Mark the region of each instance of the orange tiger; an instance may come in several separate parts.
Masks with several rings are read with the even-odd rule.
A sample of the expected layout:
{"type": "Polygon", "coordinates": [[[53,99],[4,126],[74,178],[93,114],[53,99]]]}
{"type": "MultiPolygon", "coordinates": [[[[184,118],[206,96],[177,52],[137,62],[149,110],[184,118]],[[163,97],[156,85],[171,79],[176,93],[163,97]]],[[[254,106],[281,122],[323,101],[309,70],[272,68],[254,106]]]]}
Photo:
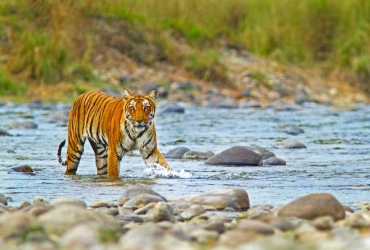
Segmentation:
{"type": "Polygon", "coordinates": [[[62,148],[65,144],[65,140],[61,142],[58,148],[57,155],[58,160],[61,165],[67,166],[65,174],[70,175],[75,175],[84,149],[84,144],[87,138],[90,143],[95,154],[95,159],[98,175],[107,174],[115,177],[119,176],[120,162],[123,156],[127,153],[134,150],[139,150],[141,156],[144,160],[146,164],[157,163],[168,170],[172,170],[157,147],[157,142],[155,126],[153,121],[156,109],[155,101],[157,98],[157,90],[152,90],[146,95],[132,95],[129,91],[125,89],[122,97],[118,98],[102,92],[94,91],[88,92],[81,95],[77,98],[72,107],[69,115],[67,160],[63,162],[61,155],[62,148]]]}

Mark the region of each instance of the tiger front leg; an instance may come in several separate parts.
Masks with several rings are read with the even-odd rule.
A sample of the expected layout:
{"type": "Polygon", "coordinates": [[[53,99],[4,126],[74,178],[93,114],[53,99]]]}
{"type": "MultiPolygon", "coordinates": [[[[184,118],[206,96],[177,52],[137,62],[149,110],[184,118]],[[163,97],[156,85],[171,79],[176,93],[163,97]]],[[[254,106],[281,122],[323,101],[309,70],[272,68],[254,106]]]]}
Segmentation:
{"type": "Polygon", "coordinates": [[[109,145],[108,148],[108,170],[107,172],[108,176],[113,177],[119,177],[120,165],[120,160],[115,149],[109,148],[109,145]]]}
{"type": "Polygon", "coordinates": [[[159,151],[156,146],[155,148],[148,152],[148,151],[145,152],[142,148],[140,151],[141,155],[147,165],[149,165],[155,163],[160,165],[165,168],[169,171],[173,170],[171,168],[160,151],[159,151]]]}

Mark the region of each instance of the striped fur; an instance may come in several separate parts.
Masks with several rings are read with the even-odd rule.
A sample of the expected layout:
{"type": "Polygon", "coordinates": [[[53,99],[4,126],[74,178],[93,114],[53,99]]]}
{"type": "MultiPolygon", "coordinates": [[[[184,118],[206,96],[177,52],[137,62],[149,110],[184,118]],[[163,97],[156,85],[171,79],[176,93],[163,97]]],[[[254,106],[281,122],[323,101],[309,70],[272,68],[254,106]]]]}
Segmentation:
{"type": "Polygon", "coordinates": [[[108,176],[119,176],[120,162],[123,156],[127,153],[134,150],[139,150],[142,157],[146,164],[157,163],[169,170],[171,169],[157,147],[155,126],[153,121],[156,109],[155,101],[157,97],[157,90],[152,90],[147,96],[139,95],[132,95],[128,90],[124,90],[122,98],[117,98],[101,92],[92,91],[81,95],[77,98],[70,112],[69,119],[67,156],[66,161],[62,161],[61,154],[62,147],[65,145],[65,140],[61,142],[58,148],[57,155],[58,160],[61,165],[67,166],[65,174],[70,175],[75,175],[84,149],[84,144],[87,138],[94,151],[97,170],[97,175],[108,174],[108,176]]]}

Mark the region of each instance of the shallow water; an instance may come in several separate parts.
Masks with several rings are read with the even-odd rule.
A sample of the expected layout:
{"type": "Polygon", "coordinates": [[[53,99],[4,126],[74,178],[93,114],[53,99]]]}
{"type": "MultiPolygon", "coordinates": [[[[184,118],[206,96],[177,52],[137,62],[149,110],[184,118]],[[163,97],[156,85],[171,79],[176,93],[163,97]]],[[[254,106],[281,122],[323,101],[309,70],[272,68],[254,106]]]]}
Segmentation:
{"type": "MultiPolygon", "coordinates": [[[[174,178],[169,177],[161,171],[146,167],[138,152],[124,157],[121,163],[121,178],[115,180],[96,175],[93,152],[88,142],[76,176],[64,176],[65,168],[59,165],[56,159],[56,153],[59,143],[67,137],[67,128],[51,120],[49,116],[62,109],[64,105],[43,105],[38,108],[30,108],[26,105],[8,103],[0,107],[0,128],[6,129],[12,136],[0,136],[0,192],[13,199],[10,205],[18,205],[37,196],[41,196],[49,200],[64,196],[78,197],[89,203],[100,200],[117,200],[126,186],[137,183],[145,183],[168,199],[224,187],[240,187],[248,192],[252,206],[265,203],[273,205],[282,205],[302,196],[314,192],[329,192],[344,204],[352,206],[358,202],[370,200],[370,153],[370,106],[359,106],[357,110],[337,113],[330,111],[330,107],[313,104],[306,105],[302,111],[287,111],[277,112],[271,109],[260,110],[248,109],[211,109],[199,107],[185,106],[186,114],[177,114],[157,115],[156,125],[159,148],[164,154],[175,147],[184,146],[197,151],[205,151],[210,150],[217,153],[236,145],[246,146],[254,144],[268,149],[287,162],[287,166],[234,167],[205,165],[203,161],[167,159],[170,165],[177,171],[174,178]],[[275,148],[276,143],[288,138],[303,142],[308,148],[291,150],[275,148]],[[26,163],[38,171],[33,175],[12,172],[8,172],[9,167],[26,163]],[[16,122],[33,121],[38,125],[38,129],[7,129],[6,125],[16,122]],[[280,130],[280,126],[297,125],[306,132],[295,136],[280,130]]],[[[66,146],[61,153],[65,159],[66,146]]]]}

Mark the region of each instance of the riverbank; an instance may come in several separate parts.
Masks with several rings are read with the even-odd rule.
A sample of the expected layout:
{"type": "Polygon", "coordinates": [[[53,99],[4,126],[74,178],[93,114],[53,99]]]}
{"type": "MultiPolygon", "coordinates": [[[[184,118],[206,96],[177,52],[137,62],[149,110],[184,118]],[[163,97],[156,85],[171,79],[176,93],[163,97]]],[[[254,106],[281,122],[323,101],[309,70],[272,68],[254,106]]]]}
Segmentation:
{"type": "Polygon", "coordinates": [[[356,209],[341,205],[335,197],[327,193],[315,193],[300,198],[278,208],[267,204],[250,207],[248,191],[238,188],[224,188],[197,194],[190,194],[178,200],[169,200],[145,185],[136,185],[124,189],[121,196],[113,201],[97,201],[89,205],[77,198],[64,197],[53,200],[47,200],[41,197],[36,197],[31,201],[25,201],[18,207],[11,206],[6,197],[0,194],[0,249],[143,249],[253,249],[327,249],[365,249],[369,247],[369,239],[368,231],[370,226],[368,202],[363,202],[356,209]]]}

